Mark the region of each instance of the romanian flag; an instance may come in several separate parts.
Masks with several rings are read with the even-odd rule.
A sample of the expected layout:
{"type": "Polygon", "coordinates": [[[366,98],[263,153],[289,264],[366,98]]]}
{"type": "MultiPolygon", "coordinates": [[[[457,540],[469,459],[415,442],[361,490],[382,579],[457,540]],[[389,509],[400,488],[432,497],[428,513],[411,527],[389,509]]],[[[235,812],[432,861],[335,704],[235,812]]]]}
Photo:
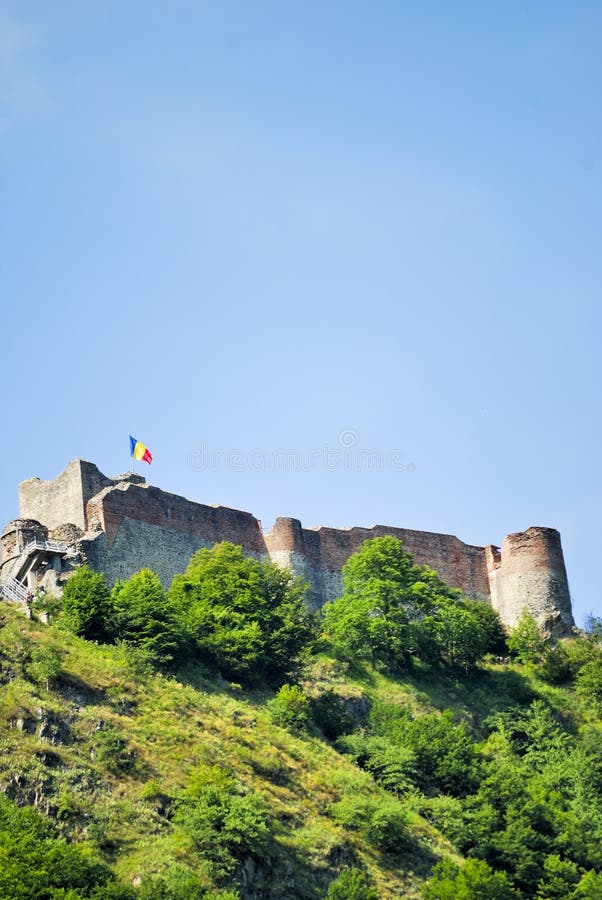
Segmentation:
{"type": "Polygon", "coordinates": [[[144,461],[150,464],[152,461],[152,455],[148,448],[130,435],[130,454],[134,459],[144,461]]]}

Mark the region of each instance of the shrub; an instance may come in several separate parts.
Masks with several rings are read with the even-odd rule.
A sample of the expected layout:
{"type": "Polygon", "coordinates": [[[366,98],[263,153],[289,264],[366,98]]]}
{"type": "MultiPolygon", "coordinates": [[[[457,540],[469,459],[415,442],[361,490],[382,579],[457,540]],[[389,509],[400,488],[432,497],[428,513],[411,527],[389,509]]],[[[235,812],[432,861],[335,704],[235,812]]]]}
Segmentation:
{"type": "Polygon", "coordinates": [[[274,698],[268,702],[267,707],[271,718],[274,723],[281,726],[299,731],[307,727],[310,717],[310,702],[299,686],[284,684],[274,698]]]}
{"type": "Polygon", "coordinates": [[[51,686],[58,680],[61,670],[63,656],[63,652],[56,646],[42,646],[35,646],[31,652],[31,658],[30,662],[26,664],[25,669],[28,676],[34,683],[44,685],[47,692],[50,691],[51,686]]]}
{"type": "Polygon", "coordinates": [[[577,679],[576,692],[585,707],[589,709],[597,717],[602,716],[602,657],[598,656],[585,665],[578,674],[577,679]]]}
{"type": "Polygon", "coordinates": [[[508,647],[513,655],[523,663],[533,663],[537,661],[543,651],[544,644],[537,623],[527,609],[523,609],[521,617],[517,625],[511,632],[507,640],[508,647]]]}
{"type": "Polygon", "coordinates": [[[188,788],[178,804],[173,821],[180,826],[194,842],[201,856],[209,865],[212,875],[219,880],[231,877],[239,864],[247,857],[263,858],[266,854],[268,833],[266,804],[257,793],[243,794],[239,785],[223,768],[215,767],[202,767],[196,771],[188,788]]]}
{"type": "Polygon", "coordinates": [[[345,699],[331,689],[330,689],[311,700],[311,714],[314,722],[327,738],[333,740],[352,731],[354,723],[353,718],[349,712],[345,699]]]}
{"type": "Polygon", "coordinates": [[[410,842],[407,815],[400,803],[391,798],[378,799],[354,795],[346,795],[339,801],[330,805],[328,812],[336,822],[349,828],[360,830],[375,847],[384,852],[395,853],[406,850],[410,842]]]}
{"type": "Polygon", "coordinates": [[[108,770],[116,774],[121,774],[129,771],[135,766],[135,753],[129,748],[126,740],[114,727],[109,725],[101,728],[94,736],[94,755],[96,760],[104,764],[108,770]]]}
{"type": "Polygon", "coordinates": [[[396,800],[384,800],[373,811],[367,831],[367,835],[371,843],[380,850],[390,853],[398,853],[407,849],[411,842],[408,830],[408,818],[406,812],[396,800]]]}
{"type": "Polygon", "coordinates": [[[340,874],[337,879],[330,883],[326,897],[326,900],[378,900],[379,896],[367,874],[359,869],[355,868],[346,868],[340,874]]]}

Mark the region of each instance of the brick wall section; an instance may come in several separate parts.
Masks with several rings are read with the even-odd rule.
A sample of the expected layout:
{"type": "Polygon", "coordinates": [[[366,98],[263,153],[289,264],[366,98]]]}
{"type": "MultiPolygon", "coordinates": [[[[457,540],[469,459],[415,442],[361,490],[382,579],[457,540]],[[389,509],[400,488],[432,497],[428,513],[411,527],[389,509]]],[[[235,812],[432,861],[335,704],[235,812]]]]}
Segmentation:
{"type": "Polygon", "coordinates": [[[267,553],[260,522],[250,513],[226,507],[203,505],[147,485],[120,483],[120,484],[106,488],[88,502],[86,509],[89,531],[100,530],[106,532],[108,548],[111,548],[124,519],[141,521],[167,530],[190,535],[198,539],[205,547],[221,541],[229,541],[242,546],[248,553],[256,555],[267,553]]]}
{"type": "MultiPolygon", "coordinates": [[[[360,527],[341,529],[322,527],[306,530],[297,519],[279,518],[270,534],[266,535],[265,541],[270,555],[283,558],[286,554],[305,557],[308,568],[325,573],[340,573],[349,556],[360,548],[365,540],[386,535],[391,535],[401,540],[405,549],[413,555],[416,563],[434,568],[447,583],[462,590],[469,596],[489,601],[489,584],[484,548],[465,544],[454,536],[386,526],[360,527]]],[[[331,584],[334,590],[338,589],[333,579],[325,579],[325,584],[331,584]]],[[[327,595],[328,600],[335,598],[327,595]]]]}

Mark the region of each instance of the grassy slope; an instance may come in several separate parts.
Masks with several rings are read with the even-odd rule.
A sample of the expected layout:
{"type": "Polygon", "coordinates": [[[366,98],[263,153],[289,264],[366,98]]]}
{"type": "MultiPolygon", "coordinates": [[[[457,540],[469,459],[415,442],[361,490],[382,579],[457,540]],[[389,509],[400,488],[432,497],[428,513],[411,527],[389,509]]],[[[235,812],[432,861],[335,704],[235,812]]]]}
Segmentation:
{"type": "MultiPolygon", "coordinates": [[[[144,671],[130,652],[90,644],[55,629],[28,622],[11,609],[1,609],[0,648],[3,684],[0,693],[0,788],[21,803],[32,803],[59,821],[66,835],[93,838],[124,881],[160,872],[168,860],[181,860],[204,874],[190,844],[164,815],[165,798],[180,797],[195,766],[217,763],[233,770],[244,787],[258,791],[269,803],[274,839],[269,866],[254,875],[254,891],[261,893],[262,878],[269,886],[263,896],[319,898],[342,865],[358,860],[369,869],[383,898],[394,896],[416,897],[434,861],[454,851],[446,840],[410,808],[413,848],[397,858],[379,853],[358,831],[338,826],[328,814],[328,805],[348,795],[384,796],[369,778],[317,735],[295,736],[271,723],[264,706],[268,695],[250,694],[191,672],[186,683],[144,671]],[[22,664],[32,646],[57,646],[64,654],[60,679],[50,692],[23,676],[22,664]],[[102,753],[102,737],[108,725],[126,740],[126,762],[120,771],[102,753]]],[[[444,681],[424,671],[402,681],[368,673],[351,680],[326,660],[315,662],[311,682],[336,687],[352,695],[364,694],[409,705],[417,713],[450,707],[479,733],[484,716],[542,691],[561,712],[568,710],[567,693],[528,679],[519,667],[490,667],[470,686],[444,681]]]]}

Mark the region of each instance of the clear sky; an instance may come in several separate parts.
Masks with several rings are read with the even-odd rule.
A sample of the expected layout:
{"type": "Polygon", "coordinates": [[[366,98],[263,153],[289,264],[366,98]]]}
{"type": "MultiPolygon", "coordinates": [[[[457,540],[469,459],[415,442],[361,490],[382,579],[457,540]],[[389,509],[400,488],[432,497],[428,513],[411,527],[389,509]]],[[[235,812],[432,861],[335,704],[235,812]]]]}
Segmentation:
{"type": "Polygon", "coordinates": [[[109,475],[128,469],[128,434],[150,446],[155,462],[143,472],[154,484],[197,500],[251,510],[269,528],[278,514],[300,517],[305,525],[391,524],[454,534],[472,544],[500,543],[506,533],[538,524],[561,530],[576,617],[601,609],[598,566],[600,509],[601,167],[602,4],[537,0],[498,3],[325,0],[240,2],[0,0],[0,353],[3,397],[0,514],[5,522],[17,514],[17,482],[32,475],[53,479],[74,456],[90,459],[109,475]]]}

